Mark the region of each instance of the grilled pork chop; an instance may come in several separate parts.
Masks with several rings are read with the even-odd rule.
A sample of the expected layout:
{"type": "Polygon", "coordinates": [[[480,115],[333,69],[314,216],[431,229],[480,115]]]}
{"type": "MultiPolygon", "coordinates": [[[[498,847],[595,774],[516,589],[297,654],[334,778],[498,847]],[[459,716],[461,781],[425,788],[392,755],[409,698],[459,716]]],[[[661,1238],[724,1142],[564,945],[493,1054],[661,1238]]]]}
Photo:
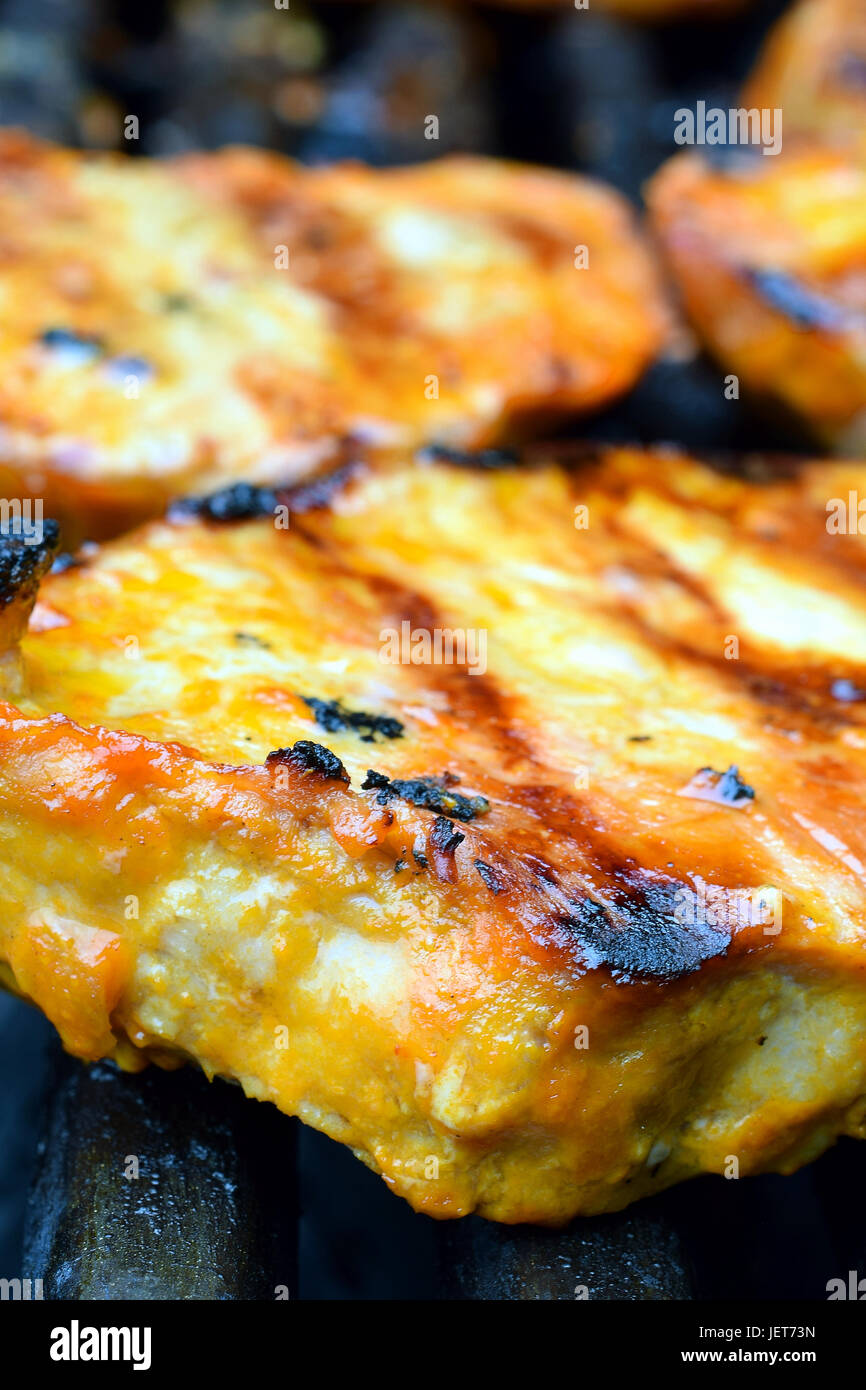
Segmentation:
{"type": "MultiPolygon", "coordinates": [[[[68,1050],[85,1059],[114,1056],[126,1067],[191,1059],[347,1144],[417,1209],[445,1218],[476,1210],[501,1221],[549,1222],[616,1208],[698,1172],[790,1171],[866,1123],[866,573],[865,466],[800,462],[774,473],[758,459],[746,481],[673,453],[618,450],[556,462],[542,449],[522,469],[493,454],[361,463],[302,488],[271,492],[243,486],[191,503],[45,578],[0,710],[0,824],[4,979],[48,1014],[68,1050]]],[[[20,615],[31,601],[40,548],[23,564],[10,540],[5,611],[20,615]]]]}
{"type": "Polygon", "coordinates": [[[720,169],[691,152],[672,159],[652,179],[647,192],[651,215],[687,311],[705,342],[727,371],[738,376],[741,386],[796,415],[816,436],[839,452],[859,452],[866,441],[866,164],[861,153],[794,140],[779,156],[741,155],[720,169]]]}
{"type": "Polygon", "coordinates": [[[6,131],[0,137],[0,483],[5,498],[36,497],[77,536],[103,536],[161,510],[170,496],[235,480],[298,477],[339,456],[343,436],[401,442],[487,443],[539,411],[567,413],[596,407],[631,386],[656,350],[662,328],[656,273],[619,195],[578,177],[485,159],[446,159],[407,169],[376,171],[352,164],[307,170],[275,154],[241,149],[165,162],[82,155],[6,131]]]}

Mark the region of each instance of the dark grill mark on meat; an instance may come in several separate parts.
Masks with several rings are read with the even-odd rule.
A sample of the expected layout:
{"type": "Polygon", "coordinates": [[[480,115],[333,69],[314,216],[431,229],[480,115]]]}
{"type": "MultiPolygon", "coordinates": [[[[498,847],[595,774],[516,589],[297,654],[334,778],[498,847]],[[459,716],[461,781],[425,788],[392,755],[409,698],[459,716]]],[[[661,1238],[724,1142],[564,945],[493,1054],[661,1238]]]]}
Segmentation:
{"type": "Polygon", "coordinates": [[[683,922],[677,914],[684,890],[681,885],[644,881],[632,884],[629,892],[617,896],[607,907],[587,897],[559,925],[586,949],[590,967],[606,966],[625,981],[635,978],[670,980],[694,972],[707,960],[724,954],[730,943],[729,928],[711,926],[699,920],[683,922]]]}
{"type": "Polygon", "coordinates": [[[20,536],[0,527],[0,604],[5,607],[12,601],[26,601],[34,597],[41,578],[49,569],[59,546],[59,524],[52,520],[45,520],[42,524],[42,539],[30,545],[20,536]]]}
{"type": "Polygon", "coordinates": [[[352,460],[329,472],[289,489],[281,491],[280,501],[288,505],[290,513],[302,514],[328,507],[334,498],[359,471],[362,466],[359,461],[352,460]]]}
{"type": "Polygon", "coordinates": [[[716,786],[720,799],[728,802],[735,803],[745,799],[753,800],[755,796],[754,789],[741,779],[736,765],[730,765],[724,773],[719,773],[708,767],[702,768],[701,772],[718,779],[716,786]]]}
{"type": "Polygon", "coordinates": [[[419,451],[420,458],[449,464],[459,468],[491,471],[516,467],[520,462],[519,454],[510,450],[488,448],[475,451],[468,451],[441,444],[434,443],[419,451]]]}
{"type": "MultiPolygon", "coordinates": [[[[776,722],[784,721],[786,727],[796,724],[808,731],[810,737],[820,737],[822,728],[833,729],[853,716],[845,709],[846,702],[834,699],[828,686],[826,671],[820,668],[775,664],[771,648],[761,649],[755,646],[742,651],[738,660],[726,660],[720,639],[718,652],[710,651],[695,641],[670,635],[661,627],[656,627],[649,619],[623,599],[611,611],[617,620],[633,627],[643,641],[679,660],[695,664],[713,672],[719,680],[743,686],[751,699],[766,706],[776,722]]],[[[708,621],[720,622],[712,597],[707,593],[705,601],[708,621]]],[[[696,575],[682,586],[697,598],[702,587],[696,575]]],[[[640,558],[631,558],[628,564],[636,572],[640,571],[640,558]]],[[[729,618],[718,631],[731,631],[729,618]]],[[[670,569],[670,577],[679,582],[675,570],[670,569]]],[[[653,561],[648,561],[647,569],[653,573],[653,561]]]]}
{"type": "Polygon", "coordinates": [[[275,490],[239,482],[209,495],[184,497],[173,502],[168,511],[169,520],[183,520],[195,518],[218,523],[228,523],[272,517],[278,502],[275,490]]]}
{"type": "MultiPolygon", "coordinates": [[[[511,696],[500,687],[490,673],[478,674],[456,664],[433,663],[406,666],[405,671],[416,679],[426,694],[432,687],[444,696],[443,712],[470,731],[483,726],[487,740],[495,744],[499,764],[508,772],[537,760],[530,740],[516,727],[510,713],[511,696]]],[[[291,529],[295,541],[302,539],[316,550],[316,565],[324,575],[326,565],[339,585],[346,578],[354,585],[362,584],[375,602],[378,612],[358,614],[366,624],[370,643],[378,643],[383,627],[400,631],[404,620],[413,628],[431,632],[448,627],[448,622],[427,594],[401,583],[388,574],[363,572],[350,564],[344,549],[328,534],[327,518],[324,525],[300,522],[291,529]]]]}
{"type": "Polygon", "coordinates": [[[781,271],[767,270],[752,270],[747,273],[749,279],[758,293],[770,307],[788,318],[800,328],[831,332],[839,331],[848,326],[854,317],[826,296],[803,285],[793,276],[781,271]]]}
{"type": "Polygon", "coordinates": [[[486,886],[491,892],[497,895],[504,890],[495,870],[490,865],[479,859],[474,859],[474,865],[486,886]]]}
{"type": "Polygon", "coordinates": [[[438,880],[445,883],[456,883],[458,876],[454,855],[456,849],[466,838],[461,832],[455,830],[452,822],[444,817],[437,817],[428,835],[428,845],[432,861],[432,871],[438,880]]]}
{"type": "Polygon", "coordinates": [[[459,844],[465,840],[465,835],[455,829],[453,823],[444,817],[437,817],[430,832],[429,841],[431,847],[443,854],[452,855],[459,844]]]}
{"type": "Polygon", "coordinates": [[[350,779],[340,759],[330,750],[322,745],[306,740],[300,740],[290,749],[279,749],[268,754],[265,765],[270,768],[280,765],[289,765],[301,771],[316,773],[330,780],[339,780],[348,784],[350,779]]]}
{"type": "Polygon", "coordinates": [[[390,779],[384,774],[368,769],[367,778],[361,783],[363,790],[377,790],[376,803],[383,806],[393,799],[404,800],[420,808],[444,813],[463,822],[467,822],[489,810],[489,803],[481,796],[468,797],[452,789],[458,779],[448,774],[442,777],[424,777],[409,779],[390,779]]]}
{"type": "Polygon", "coordinates": [[[278,506],[285,506],[290,513],[302,514],[327,507],[361,466],[356,462],[351,462],[296,487],[266,487],[240,482],[230,485],[211,494],[177,498],[168,509],[168,520],[185,520],[197,518],[218,523],[225,523],[272,518],[278,506]]]}
{"type": "Polygon", "coordinates": [[[689,455],[715,472],[735,477],[744,481],[760,485],[771,485],[778,482],[796,481],[809,457],[783,452],[739,454],[731,451],[702,449],[689,455]]]}
{"type": "Polygon", "coordinates": [[[328,732],[336,732],[350,729],[359,733],[362,741],[368,743],[375,743],[377,733],[384,739],[396,739],[402,737],[405,726],[395,717],[371,714],[360,710],[354,711],[346,709],[339,700],[326,701],[314,697],[300,696],[311,712],[317,723],[328,732]]]}

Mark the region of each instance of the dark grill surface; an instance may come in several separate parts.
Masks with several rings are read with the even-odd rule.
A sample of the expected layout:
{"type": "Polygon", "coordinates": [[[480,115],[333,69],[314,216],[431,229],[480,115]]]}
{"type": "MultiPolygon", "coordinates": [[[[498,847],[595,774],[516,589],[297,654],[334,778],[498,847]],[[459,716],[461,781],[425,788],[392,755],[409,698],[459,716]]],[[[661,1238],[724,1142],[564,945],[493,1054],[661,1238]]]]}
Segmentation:
{"type": "MultiPolygon", "coordinates": [[[[122,1078],[107,1064],[88,1071],[61,1056],[49,1025],[25,1005],[0,996],[0,1276],[45,1277],[47,1297],[273,1298],[278,1285],[303,1298],[574,1298],[578,1286],[597,1299],[826,1298],[826,1283],[866,1260],[866,1215],[859,1200],[862,1150],[849,1140],[792,1178],[699,1179],[614,1217],[576,1223],[565,1233],[493,1227],[475,1218],[446,1228],[413,1213],[342,1147],[192,1071],[122,1078]],[[146,1184],[107,1183],[105,1166],[127,1152],[140,1155],[146,1184]]],[[[241,140],[268,145],[311,161],[351,156],[377,163],[405,162],[467,148],[580,169],[605,177],[636,199],[642,182],[672,150],[673,110],[697,100],[727,106],[781,0],[759,3],[740,22],[642,29],[571,9],[545,15],[463,7],[324,5],[279,12],[257,0],[194,4],[0,0],[0,119],[70,143],[122,146],[122,114],[137,112],[143,134],[134,151],[150,155],[241,140]],[[422,139],[426,113],[444,112],[438,143],[422,139]]],[[[678,442],[697,450],[809,449],[802,437],[722,398],[718,371],[702,359],[656,366],[628,401],[582,428],[582,437],[678,442]]]]}

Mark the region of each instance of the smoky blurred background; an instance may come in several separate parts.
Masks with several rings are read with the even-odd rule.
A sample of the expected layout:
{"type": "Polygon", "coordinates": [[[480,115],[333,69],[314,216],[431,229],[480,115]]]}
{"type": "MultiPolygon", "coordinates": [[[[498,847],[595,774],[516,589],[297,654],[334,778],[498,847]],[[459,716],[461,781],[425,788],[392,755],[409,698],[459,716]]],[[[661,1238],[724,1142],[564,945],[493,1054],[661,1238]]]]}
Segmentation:
{"type": "MultiPolygon", "coordinates": [[[[287,10],[263,0],[0,0],[0,120],[62,143],[156,157],[239,142],[269,147],[309,163],[352,157],[383,166],[468,151],[532,161],[590,173],[617,186],[639,206],[642,183],[673,150],[674,110],[698,101],[728,107],[784,0],[756,0],[734,19],[644,26],[606,14],[603,0],[580,12],[567,2],[530,6],[292,2],[287,10]],[[428,115],[439,117],[439,140],[424,137],[428,115]],[[137,138],[127,140],[128,116],[137,117],[137,138]]],[[[826,1280],[858,1266],[866,1253],[866,1217],[859,1214],[860,1149],[845,1140],[818,1163],[791,1178],[767,1177],[735,1183],[707,1177],[653,1200],[687,1247],[697,1297],[824,1298],[826,1280]]],[[[301,1297],[422,1298],[436,1296],[435,1224],[413,1213],[340,1146],[279,1116],[287,1141],[299,1129],[301,1297]]],[[[699,450],[802,448],[802,442],[723,400],[717,369],[689,348],[655,366],[627,401],[581,427],[581,434],[610,439],[671,440],[699,450]]],[[[25,1004],[0,995],[0,1277],[20,1275],[22,1231],[54,1041],[53,1029],[25,1004]]],[[[261,1107],[249,1105],[244,1124],[258,1125],[261,1107]]]]}
{"type": "Polygon", "coordinates": [[[153,156],[238,142],[270,147],[308,162],[355,157],[378,165],[418,161],[457,151],[489,153],[597,172],[636,198],[642,181],[672,149],[673,109],[699,99],[726,107],[772,20],[785,8],[784,0],[753,0],[739,19],[646,25],[629,22],[606,12],[606,0],[593,0],[579,12],[569,0],[506,5],[461,3],[311,3],[275,0],[147,0],[0,0],[0,120],[65,143],[153,156]],[[441,122],[438,142],[425,138],[425,117],[433,112],[441,122]],[[138,116],[140,138],[124,139],[124,117],[138,116]]]}

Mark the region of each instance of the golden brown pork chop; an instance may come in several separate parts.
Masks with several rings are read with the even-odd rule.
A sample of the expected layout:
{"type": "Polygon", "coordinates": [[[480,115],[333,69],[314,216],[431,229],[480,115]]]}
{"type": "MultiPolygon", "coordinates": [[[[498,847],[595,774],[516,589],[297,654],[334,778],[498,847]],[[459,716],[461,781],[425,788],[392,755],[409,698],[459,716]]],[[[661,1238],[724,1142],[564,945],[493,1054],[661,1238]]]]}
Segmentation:
{"type": "MultiPolygon", "coordinates": [[[[543,454],[521,470],[494,456],[361,465],[304,489],[271,493],[242,487],[187,506],[45,580],[0,712],[0,949],[7,981],[38,1003],[79,1057],[116,1056],[127,1067],[190,1058],[347,1144],[415,1207],[439,1217],[478,1210],[496,1220],[553,1222],[617,1207],[698,1172],[789,1171],[866,1123],[866,547],[857,527],[866,506],[866,466],[801,463],[774,481],[733,477],[675,454],[617,450],[559,467],[543,454]]],[[[7,610],[21,610],[40,560],[6,570],[7,610]]]]}
{"type": "Polygon", "coordinates": [[[39,497],[72,535],[99,537],[161,511],[170,496],[235,480],[300,477],[341,454],[344,436],[395,444],[437,441],[476,446],[502,436],[539,412],[564,414],[596,408],[632,385],[655,352],[663,329],[656,274],[624,200],[601,185],[570,175],[485,159],[456,158],[382,172],[351,164],[310,170],[263,150],[234,149],[167,162],[77,154],[13,132],[0,132],[0,490],[5,498],[39,497]]]}

